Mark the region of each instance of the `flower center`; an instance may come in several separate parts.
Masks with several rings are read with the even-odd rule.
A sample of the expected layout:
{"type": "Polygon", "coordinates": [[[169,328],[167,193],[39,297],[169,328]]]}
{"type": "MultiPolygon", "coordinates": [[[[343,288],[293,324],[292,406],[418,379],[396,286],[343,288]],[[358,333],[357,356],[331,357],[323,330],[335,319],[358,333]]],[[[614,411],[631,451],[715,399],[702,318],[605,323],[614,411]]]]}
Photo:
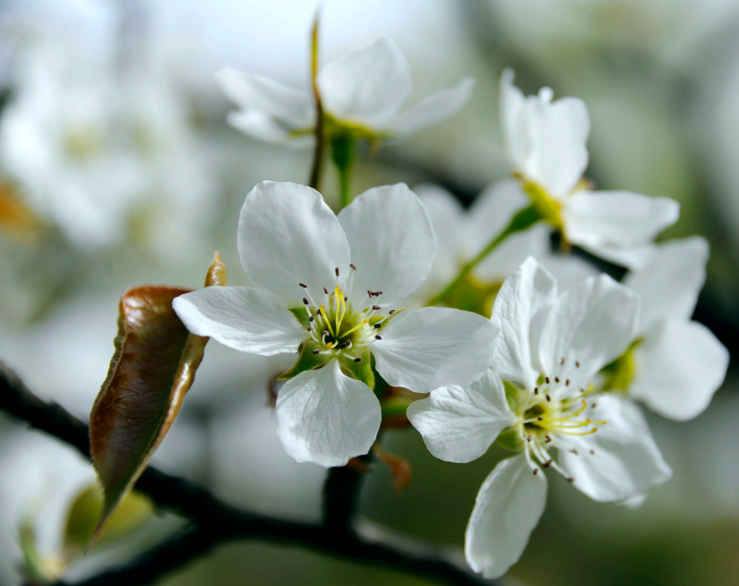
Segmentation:
{"type": "Polygon", "coordinates": [[[593,421],[587,415],[588,406],[594,407],[595,403],[589,404],[586,399],[596,388],[592,385],[578,389],[572,385],[570,379],[541,375],[533,390],[526,390],[505,381],[506,399],[517,419],[516,423],[504,431],[500,437],[502,446],[512,449],[523,450],[534,474],[538,474],[540,466],[544,468],[552,467],[569,481],[574,482],[573,478],[558,464],[548,451],[552,447],[560,449],[565,448],[566,436],[585,436],[597,433],[599,425],[605,425],[606,421],[593,421]]]}
{"type": "MultiPolygon", "coordinates": [[[[367,291],[363,299],[355,305],[351,302],[354,271],[358,270],[354,265],[350,265],[351,270],[346,292],[338,285],[339,268],[335,269],[337,281],[331,290],[327,287],[323,287],[323,296],[318,303],[304,283],[299,283],[307,295],[303,300],[304,307],[301,320],[315,345],[314,354],[338,354],[345,350],[367,346],[381,338],[380,331],[396,312],[395,308],[381,315],[382,307],[373,302],[382,295],[382,291],[367,291]]],[[[298,309],[292,312],[298,316],[298,309]]]]}
{"type": "Polygon", "coordinates": [[[79,127],[67,131],[62,138],[63,142],[63,148],[70,158],[80,161],[90,158],[101,151],[103,147],[103,139],[95,128],[91,127],[79,127]]]}

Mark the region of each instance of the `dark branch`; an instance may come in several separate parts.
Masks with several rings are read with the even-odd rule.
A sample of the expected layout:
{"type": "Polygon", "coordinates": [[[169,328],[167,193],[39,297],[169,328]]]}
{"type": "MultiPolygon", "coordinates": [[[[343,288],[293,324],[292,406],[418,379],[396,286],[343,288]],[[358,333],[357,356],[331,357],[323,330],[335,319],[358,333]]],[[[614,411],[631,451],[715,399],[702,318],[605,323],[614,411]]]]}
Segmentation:
{"type": "MultiPolygon", "coordinates": [[[[210,552],[220,542],[213,534],[197,527],[190,527],[160,544],[120,567],[107,571],[88,579],[74,583],[74,586],[140,586],[152,584],[165,575],[210,552]]],[[[70,582],[57,582],[55,586],[73,586],[70,582]]]]}
{"type": "Polygon", "coordinates": [[[331,531],[349,533],[353,530],[352,523],[358,508],[358,500],[365,473],[359,470],[359,466],[366,465],[370,460],[369,456],[357,458],[358,466],[354,467],[347,466],[329,469],[323,489],[323,525],[331,531]]]}
{"type": "MultiPolygon", "coordinates": [[[[350,521],[355,505],[355,495],[327,515],[341,520],[342,529],[332,524],[321,525],[293,522],[251,513],[231,506],[217,498],[208,491],[185,480],[149,467],[136,484],[137,490],[148,495],[158,506],[175,512],[192,520],[198,527],[169,540],[126,565],[90,579],[75,586],[110,586],[114,584],[150,584],[169,571],[185,565],[193,558],[206,553],[220,542],[242,540],[255,540],[299,546],[337,557],[390,568],[450,584],[495,586],[469,571],[457,556],[450,555],[447,550],[419,541],[392,535],[385,530],[365,522],[351,530],[350,521]]],[[[44,402],[30,392],[20,379],[0,362],[0,409],[14,417],[73,446],[89,458],[88,427],[58,405],[44,402]]],[[[333,499],[336,489],[352,485],[354,495],[361,479],[357,472],[349,476],[346,472],[334,472],[335,483],[327,483],[327,492],[333,499]]]]}

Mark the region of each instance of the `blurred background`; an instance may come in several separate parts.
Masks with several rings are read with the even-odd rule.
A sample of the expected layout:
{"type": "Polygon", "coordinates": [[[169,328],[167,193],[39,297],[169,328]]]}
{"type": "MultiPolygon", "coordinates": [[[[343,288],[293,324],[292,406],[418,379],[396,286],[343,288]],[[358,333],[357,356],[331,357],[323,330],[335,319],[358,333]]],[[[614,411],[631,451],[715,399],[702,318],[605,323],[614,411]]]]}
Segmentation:
{"type": "MultiPolygon", "coordinates": [[[[228,64],[302,88],[308,83],[309,31],[317,3],[306,0],[5,0],[0,2],[0,358],[16,370],[34,391],[85,418],[108,369],[116,327],[118,298],[126,288],[145,283],[199,287],[214,250],[220,250],[230,269],[230,284],[245,284],[236,251],[236,218],[246,193],[261,179],[307,182],[311,152],[266,145],[245,137],[225,124],[229,105],[214,82],[213,72],[228,64]]],[[[512,66],[526,94],[548,84],[558,97],[572,95],[585,99],[592,121],[588,175],[599,187],[673,197],[682,203],[681,219],[664,237],[703,234],[713,245],[707,280],[696,314],[736,356],[739,327],[739,2],[732,0],[326,0],[322,3],[321,48],[323,61],[385,33],[403,49],[413,70],[415,99],[472,75],[478,83],[470,103],[453,119],[359,161],[354,191],[392,182],[441,184],[467,204],[488,184],[507,175],[498,125],[497,84],[503,67],[512,66]]],[[[649,414],[653,432],[676,476],[653,492],[641,510],[594,503],[553,477],[547,510],[512,578],[531,586],[589,585],[720,586],[739,583],[739,373],[733,360],[726,383],[703,416],[680,425],[649,414]]],[[[266,393],[268,379],[291,363],[290,358],[258,359],[211,344],[180,419],[154,459],[158,467],[200,481],[229,502],[290,518],[318,519],[323,469],[292,461],[279,446],[266,393]]],[[[65,446],[0,417],[0,586],[18,584],[18,526],[31,519],[42,555],[54,555],[70,501],[95,478],[90,466],[65,446]]],[[[453,465],[432,458],[413,429],[386,435],[385,448],[413,462],[414,479],[401,496],[394,495],[390,473],[380,467],[368,477],[361,510],[370,519],[435,542],[460,545],[477,489],[502,454],[495,449],[471,465],[453,465]]],[[[307,551],[248,543],[229,545],[165,580],[166,585],[424,584],[408,576],[329,559],[307,551]]],[[[124,558],[168,533],[179,521],[167,517],[148,522],[148,530],[73,567],[71,578],[124,558]]],[[[329,204],[338,202],[338,183],[329,167],[323,189],[329,204]]]]}

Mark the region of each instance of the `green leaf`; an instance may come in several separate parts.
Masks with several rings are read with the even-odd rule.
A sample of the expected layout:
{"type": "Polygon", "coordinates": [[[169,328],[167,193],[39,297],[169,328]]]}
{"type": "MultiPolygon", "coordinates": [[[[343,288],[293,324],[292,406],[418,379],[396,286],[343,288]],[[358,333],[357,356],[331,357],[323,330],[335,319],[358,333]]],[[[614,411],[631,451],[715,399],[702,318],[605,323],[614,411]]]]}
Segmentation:
{"type": "MultiPolygon", "coordinates": [[[[92,539],[99,519],[103,509],[104,497],[102,488],[97,484],[93,484],[80,492],[73,501],[67,514],[63,540],[64,550],[71,555],[85,549],[92,539]]],[[[153,505],[150,499],[144,495],[135,491],[131,492],[125,495],[105,526],[99,538],[99,543],[115,541],[129,534],[143,525],[146,521],[150,519],[154,511],[153,505]]]]}
{"type": "MultiPolygon", "coordinates": [[[[104,490],[104,506],[92,541],[98,537],[118,505],[147,466],[152,455],[168,432],[180,410],[186,393],[192,384],[197,369],[202,359],[208,338],[190,335],[172,308],[172,300],[190,290],[172,287],[145,286],[129,290],[121,298],[118,324],[119,330],[114,342],[115,350],[107,376],[93,406],[90,418],[90,437],[92,461],[104,490]]],[[[205,280],[206,287],[226,284],[226,270],[220,255],[216,253],[205,280]]]]}

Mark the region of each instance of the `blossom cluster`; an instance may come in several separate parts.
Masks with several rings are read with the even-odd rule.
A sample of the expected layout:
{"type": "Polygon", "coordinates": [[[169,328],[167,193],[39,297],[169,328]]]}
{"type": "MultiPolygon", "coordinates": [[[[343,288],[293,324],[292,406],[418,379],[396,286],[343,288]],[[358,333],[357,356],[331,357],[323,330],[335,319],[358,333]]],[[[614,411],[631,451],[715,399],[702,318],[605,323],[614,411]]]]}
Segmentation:
{"type": "MultiPolygon", "coordinates": [[[[388,388],[404,388],[421,395],[407,407],[407,416],[435,457],[460,464],[480,458],[494,442],[516,454],[501,461],[481,486],[467,529],[465,554],[470,567],[488,577],[498,577],[519,559],[546,505],[547,473],[555,472],[593,500],[639,505],[650,489],[670,479],[672,473],[650,433],[640,402],[667,418],[682,421],[701,414],[724,379],[729,354],[708,329],[690,319],[704,280],[709,247],[701,237],[655,244],[656,235],[679,219],[679,205],[671,199],[620,191],[597,191],[583,175],[588,165],[589,116],[583,101],[574,97],[554,100],[551,88],[527,97],[513,84],[513,71],[505,70],[500,83],[500,114],[505,150],[513,178],[489,187],[467,212],[442,188],[427,184],[414,191],[402,184],[369,189],[335,215],[315,189],[291,183],[260,182],[247,196],[238,222],[238,252],[251,287],[210,287],[176,298],[173,307],[191,332],[242,351],[265,356],[294,352],[298,360],[283,376],[276,402],[277,432],[287,453],[298,461],[338,467],[371,450],[383,421],[383,399],[388,388]],[[621,283],[597,271],[575,248],[629,270],[621,283]]],[[[464,104],[473,86],[469,81],[429,97],[404,115],[396,114],[411,88],[406,62],[391,40],[381,39],[338,58],[317,73],[317,89],[326,111],[326,133],[375,142],[405,135],[451,115],[464,104]]],[[[311,143],[317,121],[311,96],[262,77],[229,69],[217,74],[223,90],[240,108],[228,116],[233,127],[265,141],[311,143]]]]}
{"type": "MultiPolygon", "coordinates": [[[[277,436],[289,457],[328,468],[357,464],[354,459],[380,452],[380,431],[400,425],[415,428],[434,457],[461,465],[483,457],[494,443],[509,451],[480,486],[465,533],[465,556],[470,568],[488,578],[500,577],[519,560],[545,508],[549,481],[558,476],[594,501],[640,506],[651,489],[671,479],[672,471],[651,434],[643,406],[670,420],[685,421],[701,415],[726,377],[729,353],[709,329],[691,318],[706,277],[709,246],[701,236],[658,242],[659,234],[680,218],[677,201],[625,191],[598,190],[588,179],[590,119],[584,101],[570,96],[555,100],[550,87],[527,97],[515,84],[512,70],[502,72],[497,111],[510,176],[487,187],[466,210],[446,189],[434,184],[376,186],[352,198],[350,176],[358,142],[371,145],[370,152],[453,117],[471,97],[476,82],[468,77],[404,110],[412,90],[410,68],[398,45],[384,36],[314,69],[311,90],[298,90],[264,76],[228,68],[216,72],[215,82],[236,108],[226,116],[231,127],[259,141],[313,149],[319,166],[329,150],[341,177],[341,210],[333,211],[313,181],[312,186],[263,180],[248,191],[238,218],[236,248],[249,286],[212,286],[176,296],[170,307],[191,334],[211,338],[227,348],[262,357],[289,356],[293,365],[275,378],[274,417],[277,436]],[[600,270],[606,265],[622,276],[618,281],[600,270]]],[[[149,218],[150,193],[178,202],[174,232],[162,236],[162,249],[198,245],[197,234],[215,214],[207,202],[216,178],[207,160],[194,153],[195,132],[167,84],[150,84],[150,71],[113,75],[115,59],[93,59],[87,77],[36,67],[65,48],[44,45],[29,56],[18,91],[0,120],[0,153],[11,177],[23,185],[37,214],[56,223],[69,240],[86,247],[105,247],[121,239],[137,218],[149,218]],[[140,97],[141,87],[171,115],[162,121],[150,115],[140,97]],[[49,100],[49,89],[72,86],[65,99],[49,100]]]]}

